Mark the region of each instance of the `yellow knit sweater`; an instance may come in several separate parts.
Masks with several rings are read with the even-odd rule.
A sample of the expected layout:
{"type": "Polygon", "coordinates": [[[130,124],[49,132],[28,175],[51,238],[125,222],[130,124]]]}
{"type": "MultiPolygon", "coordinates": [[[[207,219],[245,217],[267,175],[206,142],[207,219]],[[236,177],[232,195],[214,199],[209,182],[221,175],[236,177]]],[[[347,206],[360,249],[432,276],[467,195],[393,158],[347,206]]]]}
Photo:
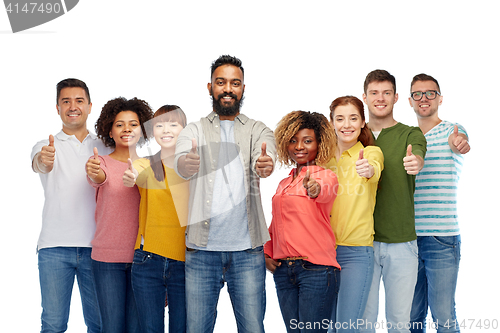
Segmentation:
{"type": "Polygon", "coordinates": [[[159,182],[155,177],[150,165],[150,161],[145,158],[137,159],[133,164],[134,168],[138,171],[139,175],[136,182],[141,196],[139,214],[139,226],[138,235],[135,246],[135,250],[139,248],[142,242],[144,251],[154,253],[174,260],[185,261],[185,232],[187,221],[189,193],[189,182],[178,176],[173,169],[164,167],[167,181],[159,182]]]}

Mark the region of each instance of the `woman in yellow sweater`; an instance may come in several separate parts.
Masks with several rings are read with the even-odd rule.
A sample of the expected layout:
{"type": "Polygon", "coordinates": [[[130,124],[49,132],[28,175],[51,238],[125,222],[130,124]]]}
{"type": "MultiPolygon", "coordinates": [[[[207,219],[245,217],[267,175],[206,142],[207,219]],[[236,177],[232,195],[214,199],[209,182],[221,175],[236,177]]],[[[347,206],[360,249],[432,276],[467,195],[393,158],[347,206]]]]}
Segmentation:
{"type": "Polygon", "coordinates": [[[373,137],[365,121],[363,104],[358,98],[351,96],[344,96],[334,100],[330,107],[330,118],[338,140],[337,150],[335,156],[327,165],[337,176],[339,183],[337,198],[333,205],[330,217],[337,244],[337,260],[342,269],[338,299],[337,313],[331,314],[337,332],[359,332],[357,325],[363,315],[371,285],[374,264],[373,253],[373,245],[374,225],[373,214],[378,183],[383,167],[383,155],[381,149],[375,146],[373,137]]]}
{"type": "Polygon", "coordinates": [[[125,186],[137,186],[141,197],[139,213],[139,228],[132,268],[132,285],[137,304],[140,322],[144,332],[164,332],[165,301],[168,297],[169,311],[169,332],[186,332],[185,281],[184,267],[185,255],[185,229],[187,221],[189,190],[189,183],[177,175],[173,169],[175,146],[179,132],[186,126],[186,116],[180,108],[174,105],[165,105],[156,112],[148,127],[161,149],[157,154],[131,162],[123,177],[125,186]]]}

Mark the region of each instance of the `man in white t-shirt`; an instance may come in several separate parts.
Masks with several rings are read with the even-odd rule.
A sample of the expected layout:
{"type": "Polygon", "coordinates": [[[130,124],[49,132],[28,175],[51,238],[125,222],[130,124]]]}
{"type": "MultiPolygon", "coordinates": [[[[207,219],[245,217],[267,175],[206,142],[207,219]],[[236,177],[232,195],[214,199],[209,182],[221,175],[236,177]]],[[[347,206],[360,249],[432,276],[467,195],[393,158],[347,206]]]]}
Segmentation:
{"type": "Polygon", "coordinates": [[[462,126],[441,120],[438,116],[438,109],[443,99],[437,79],[425,74],[418,74],[412,80],[409,101],[417,116],[419,126],[427,139],[427,150],[424,167],[417,176],[414,198],[415,208],[415,225],[417,236],[419,262],[417,283],[415,289],[411,313],[411,333],[425,332],[425,324],[429,306],[433,320],[438,326],[437,332],[459,332],[459,324],[456,319],[455,304],[455,292],[459,267],[461,242],[457,214],[457,186],[463,163],[463,154],[469,152],[470,148],[466,131],[462,126]]]}
{"type": "Polygon", "coordinates": [[[91,270],[91,244],[95,230],[95,206],[94,189],[86,182],[85,164],[95,147],[104,154],[108,151],[97,137],[87,130],[86,122],[92,106],[88,89],[85,83],[76,79],[65,79],[57,84],[57,112],[62,121],[62,131],[55,135],[49,135],[48,140],[39,141],[33,148],[31,155],[33,171],[39,174],[44,191],[45,201],[42,216],[42,227],[37,246],[39,274],[43,312],[41,317],[42,325],[41,332],[64,332],[67,328],[73,284],[76,275],[80,292],[84,317],[89,333],[101,332],[101,323],[91,270]]]}

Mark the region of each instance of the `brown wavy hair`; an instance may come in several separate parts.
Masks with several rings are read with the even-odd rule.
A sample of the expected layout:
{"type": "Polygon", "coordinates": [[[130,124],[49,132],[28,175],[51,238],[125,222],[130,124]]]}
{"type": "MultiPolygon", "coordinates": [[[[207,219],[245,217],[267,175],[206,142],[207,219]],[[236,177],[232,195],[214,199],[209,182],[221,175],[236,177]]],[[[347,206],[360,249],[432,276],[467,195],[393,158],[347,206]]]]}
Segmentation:
{"type": "Polygon", "coordinates": [[[290,157],[288,151],[288,147],[291,140],[296,133],[303,129],[310,129],[314,130],[316,138],[318,142],[318,151],[315,161],[318,166],[326,165],[334,155],[336,149],[337,143],[335,132],[324,115],[316,112],[300,111],[293,111],[282,118],[278,124],[274,132],[277,145],[277,160],[281,165],[290,166],[294,166],[295,162],[290,157]]]}
{"type": "MultiPolygon", "coordinates": [[[[148,124],[148,130],[151,136],[153,136],[153,129],[155,124],[159,122],[176,122],[180,124],[183,128],[187,126],[187,119],[185,114],[181,108],[175,105],[164,105],[157,110],[154,114],[153,118],[148,124]]],[[[165,175],[164,166],[161,157],[161,149],[159,152],[151,156],[146,157],[150,162],[151,168],[153,172],[156,179],[160,182],[165,181],[165,175]]]]}
{"type": "Polygon", "coordinates": [[[376,145],[372,134],[365,119],[364,107],[363,102],[354,96],[344,96],[335,99],[330,106],[330,118],[333,128],[334,118],[334,112],[336,107],[341,106],[351,105],[355,107],[358,111],[363,122],[365,122],[365,126],[361,130],[358,140],[362,143],[364,147],[372,145],[376,145]]]}

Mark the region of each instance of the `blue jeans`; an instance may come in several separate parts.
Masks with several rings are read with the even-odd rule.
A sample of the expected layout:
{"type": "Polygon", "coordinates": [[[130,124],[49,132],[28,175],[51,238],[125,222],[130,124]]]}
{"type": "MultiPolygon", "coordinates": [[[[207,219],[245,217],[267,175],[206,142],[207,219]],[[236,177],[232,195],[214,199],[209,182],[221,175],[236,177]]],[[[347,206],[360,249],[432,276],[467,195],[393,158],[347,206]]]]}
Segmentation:
{"type": "Polygon", "coordinates": [[[89,333],[101,333],[101,322],[92,273],[91,264],[91,248],[81,247],[55,247],[53,248],[45,248],[38,251],[38,264],[42,303],[41,330],[42,333],[63,332],[67,331],[67,324],[69,317],[70,304],[74,281],[76,276],[80,292],[84,320],[89,333]]]}
{"type": "Polygon", "coordinates": [[[374,251],[372,246],[338,246],[336,251],[337,253],[337,261],[341,267],[340,276],[340,284],[337,309],[337,312],[332,314],[332,322],[336,323],[329,332],[350,332],[355,333],[359,332],[357,325],[359,319],[362,319],[370,290],[373,276],[374,266],[374,251]]]}
{"type": "Polygon", "coordinates": [[[159,332],[164,333],[165,329],[165,299],[168,298],[169,320],[169,333],[182,333],[186,331],[185,269],[184,262],[171,259],[152,253],[144,251],[136,248],[132,266],[132,285],[137,305],[141,327],[145,333],[159,332]]]}
{"type": "Polygon", "coordinates": [[[92,269],[102,322],[102,333],[137,333],[141,332],[139,322],[136,304],[132,290],[131,279],[131,263],[109,263],[92,260],[92,269]]]}
{"type": "Polygon", "coordinates": [[[369,295],[362,321],[362,325],[358,326],[360,332],[370,332],[375,333],[376,328],[387,328],[388,332],[393,333],[409,333],[410,321],[410,311],[417,277],[418,259],[418,253],[417,240],[401,243],[392,243],[374,242],[374,273],[369,295]],[[383,327],[381,322],[377,322],[379,299],[379,289],[382,276],[384,281],[386,310],[386,320],[383,327]]]}
{"type": "Polygon", "coordinates": [[[203,333],[213,332],[217,313],[217,305],[220,291],[226,281],[239,333],[264,333],[263,323],[265,311],[266,298],[265,293],[265,259],[262,245],[254,249],[226,252],[186,249],[186,290],[187,312],[187,333],[203,333]]]}
{"type": "Polygon", "coordinates": [[[330,321],[332,312],[336,310],[336,306],[340,281],[340,272],[336,267],[330,266],[316,265],[304,260],[281,260],[281,265],[276,268],[273,275],[276,286],[278,299],[283,318],[288,332],[327,332],[332,323],[330,321]]]}
{"type": "Polygon", "coordinates": [[[425,326],[428,308],[430,307],[431,312],[434,323],[437,323],[437,333],[452,332],[459,332],[459,323],[457,322],[455,308],[455,293],[459,268],[461,241],[460,235],[456,236],[420,236],[417,238],[419,254],[419,258],[418,277],[414,295],[411,316],[412,327],[411,332],[416,333],[425,332],[425,326]]]}

